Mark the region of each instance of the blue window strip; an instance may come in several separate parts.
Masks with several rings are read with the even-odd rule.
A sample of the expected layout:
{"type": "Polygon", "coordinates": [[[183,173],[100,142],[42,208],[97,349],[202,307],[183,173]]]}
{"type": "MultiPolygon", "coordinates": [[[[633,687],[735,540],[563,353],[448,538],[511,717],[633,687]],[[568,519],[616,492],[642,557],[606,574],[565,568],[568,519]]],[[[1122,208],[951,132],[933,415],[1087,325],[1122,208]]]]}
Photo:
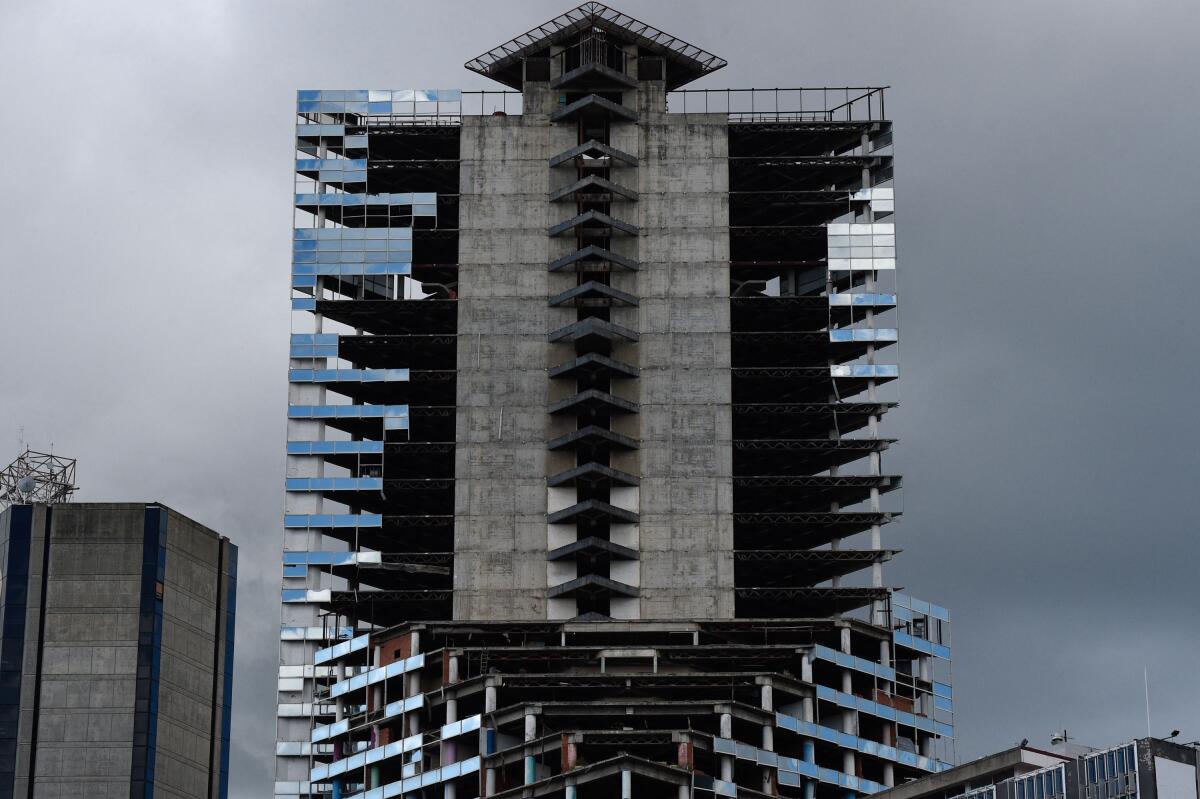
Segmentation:
{"type": "Polygon", "coordinates": [[[282,562],[286,565],[351,565],[357,562],[357,553],[349,551],[311,551],[309,552],[284,552],[282,562]]]}
{"type": "Polygon", "coordinates": [[[419,653],[408,658],[395,661],[386,665],[374,668],[356,675],[348,679],[336,682],[330,686],[329,697],[335,698],[376,683],[421,668],[425,665],[425,653],[419,653]]]}
{"type": "MultiPolygon", "coordinates": [[[[404,699],[393,702],[385,706],[381,716],[376,720],[381,721],[422,707],[424,702],[424,694],[418,694],[404,699]]],[[[311,742],[316,743],[343,734],[349,730],[349,720],[345,719],[331,724],[314,726],[311,733],[311,742]]]]}
{"type": "Polygon", "coordinates": [[[895,294],[877,293],[837,293],[828,295],[829,305],[834,306],[874,306],[881,305],[888,306],[897,304],[897,298],[895,294]]]}
{"type": "Polygon", "coordinates": [[[929,772],[940,770],[940,765],[938,761],[836,730],[781,713],[776,713],[776,723],[779,728],[791,731],[812,738],[823,740],[841,747],[851,749],[929,772]]]}
{"type": "Polygon", "coordinates": [[[307,576],[307,567],[303,565],[288,565],[283,567],[283,577],[288,578],[302,578],[307,576]]]}
{"type": "Polygon", "coordinates": [[[291,302],[292,310],[299,311],[315,311],[316,307],[316,298],[293,298],[291,302]]]}
{"type": "Polygon", "coordinates": [[[880,341],[893,342],[898,340],[898,330],[893,328],[845,328],[829,330],[830,341],[835,343],[880,341]]]}
{"type": "MultiPolygon", "coordinates": [[[[315,276],[369,276],[396,275],[405,276],[411,274],[411,260],[390,260],[379,262],[321,264],[295,264],[293,274],[293,288],[311,287],[316,285],[315,276]],[[309,280],[301,280],[310,277],[315,279],[309,280]]],[[[390,256],[394,258],[400,253],[394,253],[390,256]]]]}
{"type": "Polygon", "coordinates": [[[813,651],[813,655],[815,659],[831,662],[840,666],[876,676],[889,681],[895,681],[896,673],[894,669],[872,661],[847,654],[823,645],[815,645],[813,651]]]}
{"type": "Polygon", "coordinates": [[[288,409],[288,418],[300,419],[369,418],[402,419],[407,420],[409,411],[408,405],[365,405],[290,405],[288,409]]]}
{"type": "Polygon", "coordinates": [[[825,686],[817,685],[816,690],[818,698],[833,702],[839,706],[852,709],[929,732],[934,732],[935,724],[932,719],[903,711],[851,694],[847,694],[825,686]]]}
{"type": "Polygon", "coordinates": [[[318,263],[323,264],[365,262],[375,263],[393,261],[407,262],[412,260],[412,241],[407,239],[395,240],[336,240],[309,242],[296,242],[292,257],[293,265],[318,263]],[[315,248],[307,245],[317,245],[315,248]]]}
{"type": "Polygon", "coordinates": [[[425,787],[442,783],[448,780],[478,772],[480,768],[481,758],[477,755],[470,758],[380,786],[367,791],[354,794],[344,799],[387,799],[415,792],[425,787]]]}
{"type": "Polygon", "coordinates": [[[285,483],[285,491],[378,491],[383,489],[383,478],[373,477],[323,477],[321,478],[286,478],[285,483]]]}
{"type": "Polygon", "coordinates": [[[345,135],[345,126],[341,124],[302,124],[296,124],[296,133],[298,138],[329,137],[341,137],[345,135]]]}
{"type": "MultiPolygon", "coordinates": [[[[330,660],[335,659],[365,648],[369,645],[370,634],[363,634],[329,647],[320,649],[314,654],[314,665],[320,665],[330,660]]],[[[352,628],[344,628],[348,631],[352,628]]]]}
{"type": "Polygon", "coordinates": [[[953,698],[953,690],[951,685],[934,681],[933,684],[933,692],[935,696],[949,698],[953,698]]]}
{"type": "Polygon", "coordinates": [[[287,454],[294,455],[354,454],[369,453],[384,453],[384,442],[380,441],[362,440],[360,441],[287,441],[287,454]]]}
{"type": "Polygon", "coordinates": [[[391,102],[461,102],[461,89],[386,89],[364,90],[308,90],[297,91],[297,101],[314,102],[391,102]]]}
{"type": "Polygon", "coordinates": [[[312,346],[308,345],[292,345],[289,350],[289,356],[292,358],[334,358],[338,357],[338,347],[335,345],[312,346]]]}
{"type": "Polygon", "coordinates": [[[893,635],[893,643],[927,654],[944,659],[951,659],[951,652],[950,648],[909,634],[896,631],[893,635]]]}
{"type": "MultiPolygon", "coordinates": [[[[423,202],[414,202],[414,194],[388,193],[371,194],[352,192],[325,192],[321,193],[306,192],[294,194],[294,200],[296,207],[350,207],[374,205],[389,206],[410,206],[412,216],[436,216],[436,195],[430,195],[434,198],[423,202]]],[[[352,175],[358,177],[359,173],[339,173],[336,179],[326,170],[321,173],[321,180],[327,182],[340,182],[345,175],[352,175]]],[[[365,181],[365,173],[362,173],[360,182],[365,181]]],[[[351,178],[343,178],[349,182],[351,178]]]]}
{"type": "Polygon", "coordinates": [[[830,365],[831,376],[836,377],[872,378],[898,377],[898,366],[894,365],[872,364],[844,364],[840,365],[830,365]]]}
{"type": "Polygon", "coordinates": [[[374,228],[294,228],[294,240],[298,241],[309,240],[321,241],[362,239],[367,240],[396,240],[413,239],[413,227],[404,227],[374,228]]]}
{"type": "Polygon", "coordinates": [[[339,334],[291,334],[289,341],[291,345],[308,345],[312,346],[325,345],[337,345],[339,340],[339,334]]]}
{"type": "Polygon", "coordinates": [[[832,769],[817,766],[810,762],[787,757],[779,757],[775,752],[768,752],[749,745],[727,739],[713,738],[713,746],[716,753],[731,754],[740,759],[749,760],[761,765],[778,767],[781,782],[785,781],[784,774],[795,774],[863,793],[875,793],[886,789],[882,784],[832,769]]]}
{"type": "Polygon", "coordinates": [[[321,369],[317,370],[305,369],[297,369],[289,370],[289,381],[295,383],[361,383],[384,382],[404,382],[410,379],[410,369],[399,368],[400,369],[321,369]]]}
{"type": "Polygon", "coordinates": [[[378,514],[367,514],[285,514],[285,527],[293,529],[308,528],[375,528],[382,527],[382,516],[378,514]]]}

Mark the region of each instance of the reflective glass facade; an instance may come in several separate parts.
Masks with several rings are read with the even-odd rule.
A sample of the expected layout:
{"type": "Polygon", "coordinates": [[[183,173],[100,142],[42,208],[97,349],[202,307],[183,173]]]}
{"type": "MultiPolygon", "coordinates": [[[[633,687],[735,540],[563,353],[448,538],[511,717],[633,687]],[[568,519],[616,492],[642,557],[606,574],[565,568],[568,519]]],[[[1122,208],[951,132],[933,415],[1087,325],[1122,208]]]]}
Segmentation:
{"type": "Polygon", "coordinates": [[[320,791],[309,786],[311,755],[333,751],[316,732],[335,711],[326,686],[337,675],[313,662],[319,649],[349,638],[357,627],[397,622],[411,615],[397,609],[397,571],[419,565],[425,578],[402,584],[426,615],[449,617],[448,578],[453,546],[445,520],[453,515],[444,479],[438,484],[438,468],[421,468],[423,456],[453,448],[453,428],[447,424],[454,401],[454,316],[457,252],[458,138],[463,106],[458,90],[299,91],[297,106],[288,424],[284,527],[277,795],[295,795],[332,790],[326,779],[320,791]],[[370,614],[353,610],[359,600],[373,602],[370,614]]]}

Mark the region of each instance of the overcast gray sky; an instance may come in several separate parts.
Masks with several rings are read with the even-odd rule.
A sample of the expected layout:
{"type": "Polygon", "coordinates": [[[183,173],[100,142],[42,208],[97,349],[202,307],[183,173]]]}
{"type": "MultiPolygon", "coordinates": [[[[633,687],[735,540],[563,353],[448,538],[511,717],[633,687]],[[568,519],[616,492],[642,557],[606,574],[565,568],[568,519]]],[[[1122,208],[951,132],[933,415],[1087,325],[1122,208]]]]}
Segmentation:
{"type": "MultiPolygon", "coordinates": [[[[891,581],[952,609],[959,758],[1070,728],[1083,742],[1106,743],[1144,734],[1143,667],[1150,670],[1153,733],[1200,739],[1198,533],[1197,361],[1190,335],[1199,247],[1196,136],[1200,128],[1200,5],[1194,0],[679,2],[627,0],[615,6],[730,61],[698,87],[892,85],[887,108],[896,123],[902,406],[886,423],[903,440],[888,462],[905,474],[905,519],[886,531],[905,552],[889,566],[891,581]]],[[[486,87],[462,62],[570,7],[568,2],[448,2],[74,2],[3,0],[0,4],[0,132],[6,190],[0,194],[0,338],[7,349],[0,389],[0,460],[16,455],[19,439],[79,458],[80,500],[161,500],[232,537],[241,547],[232,795],[244,799],[270,793],[286,388],[294,91],[299,88],[486,87]]]]}

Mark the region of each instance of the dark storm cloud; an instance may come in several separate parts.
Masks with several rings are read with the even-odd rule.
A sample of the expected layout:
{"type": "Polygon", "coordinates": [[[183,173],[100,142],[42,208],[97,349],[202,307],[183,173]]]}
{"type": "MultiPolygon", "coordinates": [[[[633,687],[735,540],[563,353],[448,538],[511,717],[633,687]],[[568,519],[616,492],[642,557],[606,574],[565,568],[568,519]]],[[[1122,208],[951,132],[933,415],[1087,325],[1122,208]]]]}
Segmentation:
{"type": "MultiPolygon", "coordinates": [[[[952,608],[960,758],[1068,726],[1084,740],[1106,742],[1143,733],[1142,672],[1150,668],[1156,734],[1182,727],[1185,739],[1200,737],[1200,701],[1190,666],[1200,658],[1197,524],[1190,508],[1200,467],[1193,410],[1197,384],[1190,320],[1197,251],[1198,10],[1194,2],[808,2],[631,2],[613,5],[728,59],[731,65],[700,86],[892,85],[887,108],[896,121],[902,348],[901,408],[886,424],[903,439],[886,464],[906,474],[905,521],[886,531],[905,553],[890,566],[891,580],[952,608]]],[[[567,3],[205,2],[187,3],[9,2],[0,6],[0,117],[5,191],[0,192],[0,306],[6,370],[0,385],[0,457],[25,440],[79,457],[84,499],[159,499],[232,536],[242,548],[233,795],[262,796],[270,791],[284,427],[292,104],[297,87],[484,87],[461,62],[566,9],[567,3]]]]}

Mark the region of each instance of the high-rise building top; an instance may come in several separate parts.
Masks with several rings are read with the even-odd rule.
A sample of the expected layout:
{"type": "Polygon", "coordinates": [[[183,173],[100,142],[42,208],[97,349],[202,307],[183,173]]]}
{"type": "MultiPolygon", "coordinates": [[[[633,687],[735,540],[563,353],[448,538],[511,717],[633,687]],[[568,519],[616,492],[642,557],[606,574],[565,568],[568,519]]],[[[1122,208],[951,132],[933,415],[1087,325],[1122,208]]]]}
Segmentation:
{"type": "MultiPolygon", "coordinates": [[[[500,711],[525,719],[517,743],[549,734],[527,707],[539,694],[504,690],[505,668],[544,676],[546,697],[561,671],[682,674],[714,686],[735,672],[742,689],[768,683],[787,702],[756,695],[757,728],[789,729],[785,768],[764,730],[754,747],[753,791],[867,793],[937,767],[952,731],[947,613],[885,587],[883,527],[898,515],[889,500],[901,479],[883,470],[882,416],[894,405],[885,388],[898,374],[887,355],[897,340],[891,134],[882,88],[693,90],[681,87],[724,66],[724,60],[600,4],[589,2],[467,63],[468,68],[520,91],[318,90],[299,92],[277,794],[385,797],[402,793],[487,795],[538,783],[537,795],[575,795],[570,768],[508,767],[500,711]],[[399,743],[461,719],[475,701],[482,721],[457,733],[479,741],[399,743]]],[[[694,714],[665,710],[689,696],[647,677],[636,728],[683,736],[708,755],[671,759],[669,773],[706,774],[710,792],[748,785],[740,761],[746,730],[702,688],[694,714]]],[[[596,700],[583,688],[567,704],[596,700]]]]}
{"type": "Polygon", "coordinates": [[[113,503],[15,504],[0,513],[0,620],[4,629],[0,650],[0,797],[177,797],[181,799],[223,799],[227,796],[238,548],[217,533],[159,504],[113,503]]]}

